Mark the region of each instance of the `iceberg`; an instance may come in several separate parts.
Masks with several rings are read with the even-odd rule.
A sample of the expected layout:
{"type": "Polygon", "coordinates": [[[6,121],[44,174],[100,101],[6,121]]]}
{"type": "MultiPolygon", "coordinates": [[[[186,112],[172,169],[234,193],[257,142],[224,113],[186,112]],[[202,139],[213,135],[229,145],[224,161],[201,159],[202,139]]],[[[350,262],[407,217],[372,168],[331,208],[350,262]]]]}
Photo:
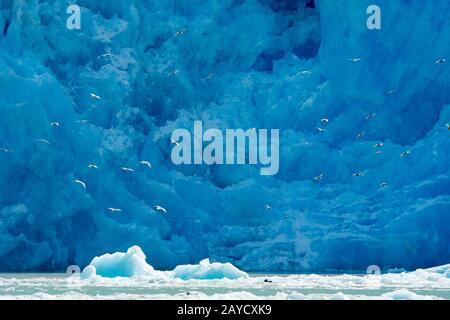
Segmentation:
{"type": "Polygon", "coordinates": [[[95,257],[89,265],[82,271],[82,276],[86,278],[91,278],[94,274],[99,276],[112,278],[115,277],[129,277],[153,274],[155,271],[152,266],[148,265],[146,262],[146,257],[141,248],[137,246],[133,246],[128,249],[126,253],[118,252],[111,254],[106,254],[99,257],[95,257]]]}
{"type": "Polygon", "coordinates": [[[246,273],[238,269],[230,263],[210,263],[209,259],[204,259],[197,265],[184,265],[178,266],[172,271],[158,271],[146,262],[146,257],[142,250],[139,246],[133,246],[128,249],[126,253],[122,252],[118,252],[111,254],[106,254],[94,258],[90,264],[84,268],[81,274],[81,279],[86,280],[94,280],[99,277],[109,278],[122,277],[136,277],[140,276],[164,279],[172,279],[191,280],[189,279],[204,280],[229,279],[232,280],[242,278],[249,278],[246,273]]]}
{"type": "Polygon", "coordinates": [[[184,280],[195,279],[209,280],[224,279],[224,278],[229,279],[248,278],[248,274],[238,269],[230,263],[210,263],[209,259],[204,259],[197,265],[185,265],[177,266],[172,272],[173,276],[184,280]]]}

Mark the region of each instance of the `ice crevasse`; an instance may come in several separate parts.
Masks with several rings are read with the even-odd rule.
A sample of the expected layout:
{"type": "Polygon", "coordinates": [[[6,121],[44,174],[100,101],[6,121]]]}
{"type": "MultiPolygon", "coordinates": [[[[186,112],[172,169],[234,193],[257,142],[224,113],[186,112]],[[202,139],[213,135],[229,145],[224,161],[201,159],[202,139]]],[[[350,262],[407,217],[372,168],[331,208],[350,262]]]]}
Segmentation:
{"type": "MultiPolygon", "coordinates": [[[[81,30],[66,29],[67,8],[74,0],[0,0],[0,153],[0,271],[64,271],[68,265],[88,265],[92,257],[107,252],[124,251],[137,244],[149,255],[149,263],[159,270],[168,270],[210,257],[212,261],[228,262],[245,271],[286,272],[341,270],[365,270],[369,265],[410,270],[446,264],[450,262],[450,160],[450,130],[450,63],[436,64],[438,58],[450,57],[450,1],[376,0],[382,11],[382,30],[367,30],[366,11],[372,0],[226,0],[220,1],[174,0],[160,1],[78,0],[82,18],[81,30]],[[170,134],[176,127],[190,129],[194,121],[202,121],[205,128],[280,128],[280,169],[277,175],[262,177],[257,166],[174,165],[170,158],[170,134]],[[154,209],[156,205],[166,208],[166,215],[154,209]],[[140,164],[147,160],[151,167],[140,164]],[[313,179],[323,174],[320,182],[313,179]]],[[[150,272],[150,266],[128,270],[126,263],[119,272],[150,272]]],[[[122,259],[139,266],[137,253],[122,259]]],[[[101,260],[95,268],[105,268],[109,260],[101,260]]]]}

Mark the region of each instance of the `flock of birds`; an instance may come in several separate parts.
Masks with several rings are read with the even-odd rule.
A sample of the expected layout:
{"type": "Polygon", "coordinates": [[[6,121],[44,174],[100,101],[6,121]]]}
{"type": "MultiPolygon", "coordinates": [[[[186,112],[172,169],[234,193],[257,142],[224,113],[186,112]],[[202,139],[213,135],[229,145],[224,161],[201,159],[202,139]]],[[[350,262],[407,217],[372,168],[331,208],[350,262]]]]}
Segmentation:
{"type": "MultiPolygon", "coordinates": [[[[316,130],[320,133],[324,133],[328,130],[323,126],[329,124],[330,120],[327,118],[322,118],[320,121],[321,125],[320,127],[316,127],[316,130]]],[[[374,148],[376,148],[375,154],[379,155],[383,153],[379,149],[384,146],[384,142],[380,142],[373,145],[374,148]]],[[[313,178],[314,182],[318,183],[324,179],[326,173],[321,173],[313,178]]],[[[295,75],[298,76],[304,76],[312,74],[312,72],[308,70],[302,70],[295,75]]],[[[447,63],[446,58],[439,58],[434,62],[439,65],[447,63]]],[[[365,118],[365,120],[372,120],[376,118],[376,113],[369,113],[365,118]]],[[[363,59],[359,57],[357,58],[350,58],[346,60],[353,63],[361,62],[363,59]]],[[[412,151],[406,150],[399,155],[403,158],[410,156],[412,151]]],[[[356,138],[361,139],[365,137],[366,133],[365,131],[357,133],[356,138]]],[[[360,177],[365,174],[362,172],[355,172],[351,174],[354,177],[360,177]]],[[[380,184],[380,188],[388,188],[388,182],[383,182],[380,184]]],[[[268,211],[272,210],[272,206],[269,204],[265,204],[265,209],[268,211]]],[[[391,95],[395,93],[395,90],[390,90],[385,92],[386,95],[391,95]]],[[[447,130],[450,130],[450,123],[446,123],[447,130]]]]}
{"type": "MultiPolygon", "coordinates": [[[[322,173],[312,179],[316,182],[320,182],[324,177],[324,173],[322,173]]],[[[359,58],[351,58],[347,59],[347,61],[355,63],[362,61],[364,59],[357,57],[359,58]]],[[[408,150],[401,153],[399,156],[403,158],[411,155],[411,151],[408,150]]],[[[365,120],[372,120],[376,118],[376,114],[372,113],[366,116],[365,120]]],[[[442,64],[446,63],[446,58],[440,58],[435,61],[436,64],[442,64]]],[[[363,131],[357,134],[358,139],[364,138],[367,133],[363,131]]],[[[359,172],[356,172],[351,175],[354,177],[358,177],[363,176],[363,173],[359,172]]],[[[330,119],[324,118],[319,121],[323,124],[328,124],[330,119]]],[[[378,149],[384,146],[384,143],[380,142],[373,146],[378,149]]],[[[316,127],[317,131],[322,132],[327,132],[326,128],[320,127],[316,127]]],[[[388,182],[382,182],[379,187],[385,188],[388,186],[388,182]]],[[[395,93],[395,90],[390,90],[385,92],[386,95],[391,95],[395,93]]],[[[298,74],[308,74],[307,71],[302,71],[298,74]]],[[[450,129],[450,123],[447,123],[446,126],[449,131],[450,129]]],[[[383,152],[377,149],[376,154],[380,154],[383,152]]]]}
{"type": "MultiPolygon", "coordinates": [[[[320,133],[324,133],[328,130],[323,127],[331,121],[327,118],[322,118],[320,122],[322,126],[315,128],[320,133]]],[[[167,210],[163,207],[159,205],[154,205],[153,210],[166,214],[167,210]]],[[[122,213],[123,209],[111,207],[106,210],[114,214],[122,213]]],[[[313,181],[318,183],[324,179],[325,175],[323,172],[313,178],[313,181]]],[[[74,182],[86,190],[87,190],[87,184],[83,181],[79,179],[75,179],[74,182]]],[[[175,69],[167,73],[167,77],[177,76],[181,70],[175,69]]],[[[306,76],[312,74],[312,72],[308,70],[302,70],[295,75],[300,76],[306,76]]],[[[126,167],[120,167],[120,170],[126,173],[135,173],[134,169],[126,167]]],[[[151,169],[152,165],[149,161],[143,160],[138,163],[151,169]]],[[[359,57],[346,59],[348,61],[354,63],[361,62],[363,59],[359,57]]],[[[35,139],[34,142],[50,145],[49,141],[45,139],[35,139]]],[[[102,100],[102,97],[94,93],[90,93],[89,96],[95,100],[102,100]]],[[[0,152],[7,153],[11,153],[15,150],[0,147],[0,152]]],[[[399,157],[408,157],[411,153],[410,149],[401,153],[399,157]]],[[[446,64],[446,58],[440,58],[435,61],[436,64],[446,64]]],[[[367,120],[372,120],[376,118],[376,114],[371,113],[364,118],[367,120]]],[[[186,28],[185,28],[173,34],[177,37],[182,35],[186,32],[186,28]]],[[[106,53],[97,57],[97,59],[107,58],[113,55],[110,53],[106,53]]],[[[363,131],[357,134],[356,139],[362,139],[367,133],[363,131]]],[[[381,142],[374,144],[374,148],[380,149],[385,145],[381,142]]],[[[50,127],[60,127],[60,123],[55,121],[50,123],[50,127]]],[[[363,176],[363,172],[355,172],[351,175],[354,177],[359,177],[363,176]]],[[[201,80],[203,81],[212,79],[215,75],[214,74],[210,74],[201,80]]],[[[86,119],[78,120],[75,123],[85,124],[90,121],[86,119]]],[[[89,164],[88,169],[99,169],[99,167],[95,164],[89,164]]],[[[382,182],[379,187],[384,188],[388,187],[388,182],[382,182]]],[[[391,95],[395,93],[395,90],[390,90],[385,92],[386,95],[391,95]]],[[[170,141],[171,144],[179,146],[179,142],[172,139],[170,141]]],[[[272,210],[272,206],[266,203],[265,208],[268,211],[272,210]]],[[[446,123],[447,130],[450,130],[450,123],[446,123]]],[[[381,154],[382,150],[377,150],[375,154],[381,154]]],[[[252,128],[251,131],[256,131],[256,128],[252,128]]]]}
{"type": "MultiPolygon", "coordinates": [[[[74,183],[80,186],[85,190],[87,190],[87,183],[79,179],[75,179],[74,183]]],[[[152,206],[155,211],[166,214],[167,213],[167,209],[159,205],[152,206]]],[[[35,143],[50,145],[51,143],[46,139],[36,139],[32,141],[35,143]]],[[[139,164],[150,169],[152,168],[152,164],[146,160],[140,160],[139,164]]],[[[120,208],[111,207],[107,209],[110,213],[121,213],[124,211],[120,208]]],[[[125,173],[135,173],[134,169],[127,167],[119,167],[120,170],[125,173]]],[[[14,153],[16,150],[0,147],[0,152],[5,153],[14,153]]],[[[62,123],[54,121],[49,123],[49,126],[56,128],[60,127],[62,123]]],[[[90,93],[89,96],[93,99],[97,100],[101,100],[102,98],[94,93],[90,93]]],[[[97,170],[100,168],[95,164],[88,164],[88,168],[97,170]]],[[[77,120],[76,123],[81,124],[85,124],[90,121],[86,119],[81,120],[77,120]]]]}

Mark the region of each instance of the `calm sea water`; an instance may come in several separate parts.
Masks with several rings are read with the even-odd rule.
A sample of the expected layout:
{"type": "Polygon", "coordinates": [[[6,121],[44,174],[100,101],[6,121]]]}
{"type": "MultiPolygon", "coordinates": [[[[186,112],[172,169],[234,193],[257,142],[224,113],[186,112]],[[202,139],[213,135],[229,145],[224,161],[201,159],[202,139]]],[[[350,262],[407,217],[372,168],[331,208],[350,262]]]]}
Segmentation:
{"type": "Polygon", "coordinates": [[[170,280],[172,281],[149,279],[144,277],[108,279],[104,278],[93,281],[81,281],[78,275],[69,276],[65,274],[0,274],[0,299],[291,299],[295,300],[308,299],[450,299],[450,278],[425,272],[414,272],[403,274],[371,275],[252,275],[249,279],[227,280],[170,280]]]}

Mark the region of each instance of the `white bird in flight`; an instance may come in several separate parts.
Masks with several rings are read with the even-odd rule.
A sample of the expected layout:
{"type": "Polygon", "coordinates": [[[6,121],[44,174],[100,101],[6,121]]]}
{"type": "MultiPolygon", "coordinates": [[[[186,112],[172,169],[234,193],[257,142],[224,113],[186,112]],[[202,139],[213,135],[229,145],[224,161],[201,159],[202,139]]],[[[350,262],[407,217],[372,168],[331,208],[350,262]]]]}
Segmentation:
{"type": "Polygon", "coordinates": [[[214,78],[216,76],[214,75],[216,74],[212,73],[208,75],[202,80],[210,80],[214,78]]]}
{"type": "Polygon", "coordinates": [[[98,169],[98,166],[94,164],[89,164],[88,167],[90,169],[98,169]]]}
{"type": "Polygon", "coordinates": [[[358,62],[362,61],[362,58],[350,58],[348,59],[346,60],[348,61],[357,63],[355,62],[358,62]]]}
{"type": "Polygon", "coordinates": [[[329,123],[329,119],[328,118],[325,118],[321,119],[322,120],[319,122],[324,123],[326,124],[329,123]]]}
{"type": "Polygon", "coordinates": [[[132,169],[127,167],[121,167],[120,169],[125,172],[129,172],[133,173],[136,172],[132,169]]]}
{"type": "Polygon", "coordinates": [[[323,128],[319,127],[316,127],[316,130],[319,132],[327,132],[327,130],[323,128]]]}
{"type": "Polygon", "coordinates": [[[385,94],[387,95],[391,95],[395,93],[395,90],[388,90],[390,91],[386,91],[385,94]]]}
{"type": "Polygon", "coordinates": [[[59,127],[60,125],[60,123],[58,122],[52,122],[51,121],[50,126],[55,127],[59,127]]]}
{"type": "Polygon", "coordinates": [[[122,212],[122,209],[116,208],[111,208],[113,207],[107,209],[112,213],[118,213],[122,212]]]}
{"type": "Polygon", "coordinates": [[[73,181],[78,184],[79,184],[85,189],[87,189],[86,183],[83,182],[83,181],[76,179],[78,180],[73,181]]]}
{"type": "Polygon", "coordinates": [[[48,140],[44,139],[36,139],[33,141],[37,143],[41,143],[48,144],[49,146],[50,142],[48,140]]]}
{"type": "Polygon", "coordinates": [[[178,74],[180,71],[176,69],[172,71],[166,76],[169,77],[174,76],[178,74]]]}
{"type": "Polygon", "coordinates": [[[90,93],[90,97],[97,100],[101,100],[102,98],[99,96],[93,93],[90,93]]]}
{"type": "Polygon", "coordinates": [[[168,211],[164,208],[158,205],[157,205],[153,207],[155,208],[154,209],[157,211],[158,211],[162,212],[166,214],[167,212],[168,211]]]}
{"type": "Polygon", "coordinates": [[[266,204],[265,207],[266,210],[268,211],[272,210],[272,206],[268,204],[266,204]]]}
{"type": "Polygon", "coordinates": [[[374,146],[375,148],[379,148],[384,146],[384,143],[380,143],[382,142],[375,144],[374,146]]]}
{"type": "Polygon", "coordinates": [[[361,132],[359,133],[358,133],[357,137],[358,139],[363,138],[366,134],[366,132],[361,132]]]}
{"type": "Polygon", "coordinates": [[[140,161],[140,164],[149,167],[147,168],[152,168],[152,166],[150,162],[148,161],[142,160],[144,161],[140,161]]]}
{"type": "Polygon", "coordinates": [[[321,181],[323,179],[324,175],[324,173],[321,173],[321,174],[315,177],[314,178],[313,180],[317,182],[321,181]]]}
{"type": "Polygon", "coordinates": [[[181,145],[180,144],[179,142],[172,139],[170,140],[171,144],[173,144],[177,146],[181,145]]]}
{"type": "Polygon", "coordinates": [[[411,153],[411,151],[407,150],[409,151],[406,151],[400,154],[402,155],[399,156],[403,157],[406,157],[410,155],[411,153]]]}
{"type": "Polygon", "coordinates": [[[363,174],[360,172],[356,172],[352,174],[352,176],[357,177],[361,177],[363,174]]]}
{"type": "Polygon", "coordinates": [[[446,63],[446,58],[440,58],[436,60],[436,64],[442,64],[446,63]]]}
{"type": "Polygon", "coordinates": [[[178,32],[174,33],[174,36],[181,36],[182,35],[186,32],[186,28],[181,29],[183,30],[177,31],[178,32]]]}
{"type": "Polygon", "coordinates": [[[388,183],[386,182],[382,182],[380,185],[380,187],[384,188],[388,186],[388,183]]]}
{"type": "Polygon", "coordinates": [[[89,120],[85,119],[81,119],[83,120],[77,120],[76,123],[83,124],[85,124],[89,122],[89,120]]]}
{"type": "Polygon", "coordinates": [[[110,57],[111,55],[111,53],[107,53],[103,54],[97,57],[98,60],[105,57],[110,57]]]}
{"type": "Polygon", "coordinates": [[[295,75],[299,76],[308,75],[312,74],[312,72],[307,70],[304,70],[300,71],[295,75]]]}

